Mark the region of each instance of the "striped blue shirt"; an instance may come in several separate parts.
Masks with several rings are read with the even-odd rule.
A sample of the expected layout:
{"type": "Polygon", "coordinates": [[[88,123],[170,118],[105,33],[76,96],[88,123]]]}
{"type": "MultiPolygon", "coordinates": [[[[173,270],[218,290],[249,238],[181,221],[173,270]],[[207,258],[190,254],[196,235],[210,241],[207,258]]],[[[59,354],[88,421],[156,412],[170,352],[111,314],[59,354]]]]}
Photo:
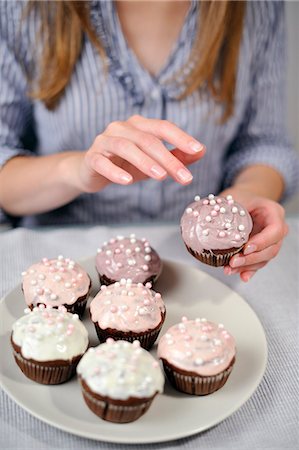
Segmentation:
{"type": "Polygon", "coordinates": [[[0,165],[16,155],[29,154],[46,155],[62,151],[87,149],[111,121],[125,120],[136,113],[149,118],[168,119],[206,145],[207,152],[204,158],[190,167],[194,180],[189,186],[183,186],[169,178],[161,182],[149,179],[129,186],[110,185],[97,194],[83,194],[69,204],[53,211],[21,219],[21,225],[114,223],[159,220],[177,220],[195,194],[208,195],[230,185],[241,169],[254,164],[264,164],[279,170],[285,182],[284,199],[294,193],[298,186],[299,172],[298,159],[288,140],[285,124],[285,41],[283,4],[276,2],[248,2],[238,66],[235,109],[234,114],[225,124],[218,124],[222,112],[209,95],[203,96],[196,92],[184,99],[176,100],[181,89],[174,76],[183,65],[186,74],[191,68],[187,63],[195,35],[199,10],[198,3],[193,0],[178,39],[167,61],[157,76],[152,76],[143,68],[124,38],[113,1],[89,1],[92,23],[107,52],[110,74],[105,74],[102,60],[88,38],[84,39],[83,50],[62,100],[54,111],[47,110],[42,102],[30,99],[27,94],[28,88],[25,72],[34,69],[40,49],[36,48],[38,17],[33,16],[20,26],[23,2],[9,1],[0,2],[0,165]],[[25,137],[33,129],[37,137],[35,145],[31,145],[25,137]]]}

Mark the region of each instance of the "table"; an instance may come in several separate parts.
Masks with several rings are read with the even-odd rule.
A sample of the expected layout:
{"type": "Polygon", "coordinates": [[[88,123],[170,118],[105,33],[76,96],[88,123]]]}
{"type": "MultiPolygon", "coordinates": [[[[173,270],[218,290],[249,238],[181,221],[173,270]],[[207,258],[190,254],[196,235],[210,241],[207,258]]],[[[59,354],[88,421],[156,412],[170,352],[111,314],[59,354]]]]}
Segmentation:
{"type": "MultiPolygon", "coordinates": [[[[298,421],[299,388],[298,383],[298,307],[299,291],[298,287],[299,261],[299,217],[290,217],[287,221],[290,227],[290,231],[277,258],[257,274],[249,283],[245,284],[236,276],[228,277],[224,275],[221,269],[211,268],[197,262],[186,251],[180,237],[178,225],[174,224],[148,225],[129,225],[121,227],[85,227],[5,230],[0,235],[0,298],[20,282],[20,273],[33,263],[45,256],[52,257],[63,254],[77,260],[94,254],[103,241],[118,234],[127,234],[134,232],[139,237],[146,236],[162,257],[183,262],[197,266],[228,285],[246,299],[261,320],[266,332],[269,349],[269,358],[266,373],[256,392],[237,412],[215,427],[203,433],[187,438],[162,444],[142,445],[117,445],[80,438],[54,428],[31,416],[11,400],[4,392],[0,390],[0,448],[13,450],[26,449],[50,450],[59,449],[85,450],[94,449],[218,449],[242,450],[263,449],[297,449],[299,444],[298,421]]],[[[6,357],[0,353],[0,357],[6,357]]]]}

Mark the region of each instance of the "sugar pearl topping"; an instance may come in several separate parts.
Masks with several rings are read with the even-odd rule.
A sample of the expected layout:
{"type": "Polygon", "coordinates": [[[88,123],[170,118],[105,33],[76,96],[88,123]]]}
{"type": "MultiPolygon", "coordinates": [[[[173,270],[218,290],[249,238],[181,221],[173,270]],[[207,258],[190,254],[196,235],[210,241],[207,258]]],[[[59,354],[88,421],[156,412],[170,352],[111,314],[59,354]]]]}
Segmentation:
{"type": "Polygon", "coordinates": [[[150,245],[146,238],[141,239],[137,239],[134,233],[128,237],[118,236],[105,243],[97,252],[96,261],[96,267],[99,273],[116,282],[122,278],[131,278],[133,282],[144,282],[152,277],[156,277],[160,274],[162,267],[161,261],[157,253],[150,245]]]}
{"type": "Polygon", "coordinates": [[[111,398],[125,400],[130,397],[145,398],[152,396],[163,391],[164,383],[164,377],[159,364],[152,356],[149,352],[140,347],[139,340],[132,343],[125,341],[109,339],[105,343],[88,350],[80,361],[77,370],[79,377],[83,379],[92,391],[103,396],[108,396],[111,398]]]}
{"type": "Polygon", "coordinates": [[[127,332],[127,331],[142,332],[156,327],[161,321],[162,315],[165,311],[165,306],[160,293],[154,292],[151,288],[151,283],[147,283],[146,285],[133,283],[130,279],[123,282],[117,283],[107,286],[102,286],[101,290],[92,301],[90,305],[90,312],[93,323],[98,323],[101,329],[111,328],[127,332]]]}
{"type": "Polygon", "coordinates": [[[166,360],[171,364],[181,369],[196,373],[205,376],[215,375],[226,369],[236,354],[235,344],[235,340],[222,324],[218,324],[208,321],[204,317],[203,319],[187,320],[182,318],[181,322],[168,329],[166,334],[161,337],[158,346],[158,357],[166,360]]]}
{"type": "Polygon", "coordinates": [[[41,303],[48,305],[55,306],[66,304],[71,305],[79,298],[84,296],[88,293],[90,286],[90,279],[88,275],[82,267],[70,259],[60,255],[55,259],[43,258],[41,262],[33,265],[25,272],[22,273],[23,285],[23,289],[26,302],[29,305],[37,305],[41,303]]]}
{"type": "Polygon", "coordinates": [[[247,242],[250,233],[252,229],[252,220],[249,213],[229,195],[225,198],[215,196],[209,193],[208,197],[195,201],[186,208],[181,220],[182,237],[187,246],[198,252],[205,250],[237,248],[247,242]]]}
{"type": "Polygon", "coordinates": [[[40,305],[39,307],[35,307],[31,312],[29,308],[24,309],[25,315],[16,321],[13,325],[12,336],[13,342],[21,348],[21,353],[25,358],[32,359],[39,361],[70,360],[74,357],[82,354],[86,351],[88,344],[88,333],[85,327],[79,319],[78,314],[72,314],[67,312],[65,307],[61,306],[57,309],[52,308],[48,306],[40,305]]]}

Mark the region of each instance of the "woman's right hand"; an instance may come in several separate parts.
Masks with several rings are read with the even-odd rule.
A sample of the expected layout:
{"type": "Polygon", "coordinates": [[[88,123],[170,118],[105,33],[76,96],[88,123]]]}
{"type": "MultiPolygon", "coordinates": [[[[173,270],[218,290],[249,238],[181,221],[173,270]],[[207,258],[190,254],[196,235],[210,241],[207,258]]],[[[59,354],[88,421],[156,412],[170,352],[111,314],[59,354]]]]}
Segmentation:
{"type": "Polygon", "coordinates": [[[107,184],[111,182],[123,185],[127,185],[149,177],[158,180],[162,180],[169,176],[181,184],[186,185],[192,181],[192,174],[185,166],[199,160],[205,153],[205,146],[199,142],[173,124],[165,120],[149,119],[136,115],[123,122],[118,121],[110,123],[103,133],[97,136],[90,149],[86,151],[79,168],[79,188],[84,192],[95,192],[103,188],[107,184]],[[173,146],[174,150],[170,151],[163,145],[164,140],[173,146]]]}

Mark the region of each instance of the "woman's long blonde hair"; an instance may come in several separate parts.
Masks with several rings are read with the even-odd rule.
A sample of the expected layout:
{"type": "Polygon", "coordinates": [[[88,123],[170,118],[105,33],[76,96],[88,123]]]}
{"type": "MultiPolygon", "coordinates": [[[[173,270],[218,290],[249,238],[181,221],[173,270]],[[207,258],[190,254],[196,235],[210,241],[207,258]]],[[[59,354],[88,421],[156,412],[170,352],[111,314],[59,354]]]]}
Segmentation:
{"type": "MultiPolygon", "coordinates": [[[[198,89],[208,89],[215,101],[223,105],[223,121],[232,115],[234,108],[234,99],[239,51],[242,34],[246,1],[221,0],[223,1],[210,0],[201,2],[197,37],[194,44],[191,56],[194,62],[192,71],[185,80],[184,91],[181,97],[185,97],[198,89]]],[[[39,76],[34,89],[31,93],[32,97],[43,101],[48,109],[54,109],[63,95],[72,75],[76,63],[81,53],[84,33],[90,39],[102,57],[105,57],[105,51],[95,32],[90,19],[88,1],[38,1],[30,0],[29,5],[29,12],[35,9],[41,17],[41,35],[43,43],[43,49],[38,72],[39,76]]]]}

